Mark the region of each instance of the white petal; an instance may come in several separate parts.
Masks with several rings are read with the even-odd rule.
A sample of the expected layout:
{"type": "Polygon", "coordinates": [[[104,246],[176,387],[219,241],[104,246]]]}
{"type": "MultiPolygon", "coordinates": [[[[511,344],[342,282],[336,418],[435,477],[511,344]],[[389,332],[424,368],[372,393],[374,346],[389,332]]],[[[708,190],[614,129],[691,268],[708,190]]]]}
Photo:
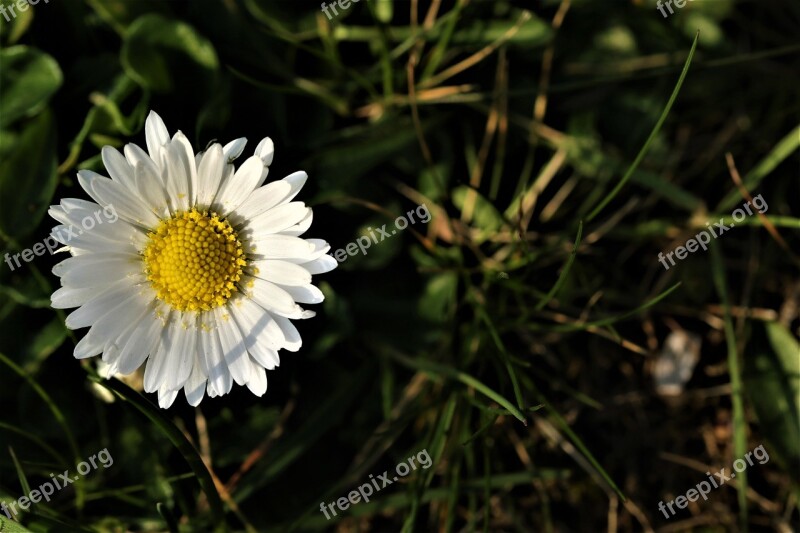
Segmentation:
{"type": "Polygon", "coordinates": [[[214,391],[213,396],[220,396],[225,394],[230,391],[233,381],[227,363],[225,362],[213,312],[206,313],[213,324],[213,329],[210,331],[201,330],[201,334],[200,339],[202,343],[203,351],[205,358],[204,368],[209,380],[209,394],[214,391]]]}
{"type": "Polygon", "coordinates": [[[316,286],[309,284],[301,286],[290,286],[280,285],[281,288],[290,294],[295,301],[299,303],[316,304],[324,301],[324,295],[316,286]]]}
{"type": "Polygon", "coordinates": [[[291,174],[282,180],[289,183],[291,188],[290,191],[284,199],[282,199],[281,203],[288,203],[298,194],[306,182],[308,177],[305,171],[299,171],[291,174]]]}
{"type": "Polygon", "coordinates": [[[239,385],[243,385],[249,380],[251,367],[241,334],[235,322],[223,306],[214,309],[214,312],[217,324],[217,329],[224,357],[234,381],[239,385]]]}
{"type": "Polygon", "coordinates": [[[145,122],[145,130],[146,142],[151,159],[157,163],[160,159],[159,154],[161,149],[170,139],[168,131],[163,121],[159,115],[151,110],[145,122]]]}
{"type": "Polygon", "coordinates": [[[229,217],[235,226],[252,219],[274,207],[291,192],[291,185],[283,180],[279,180],[258,188],[238,207],[233,211],[229,217]]]}
{"type": "Polygon", "coordinates": [[[263,166],[260,177],[255,187],[260,187],[265,181],[269,173],[269,166],[272,162],[274,154],[274,145],[271,139],[267,137],[260,142],[255,151],[255,155],[259,157],[262,161],[263,166]]]}
{"type": "Polygon", "coordinates": [[[114,148],[110,146],[104,146],[101,152],[103,163],[111,178],[131,191],[135,191],[136,189],[132,167],[122,154],[114,148]]]}
{"type": "Polygon", "coordinates": [[[218,144],[214,144],[204,155],[200,163],[198,171],[198,183],[197,204],[201,209],[208,208],[212,203],[219,189],[225,167],[225,157],[223,149],[218,144]]]}
{"type": "Polygon", "coordinates": [[[165,385],[161,385],[163,386],[159,390],[158,398],[159,400],[159,406],[164,409],[169,408],[174,402],[180,390],[171,390],[167,389],[165,385]]]}
{"type": "Polygon", "coordinates": [[[294,318],[300,318],[304,311],[297,305],[291,295],[276,285],[267,281],[257,278],[245,278],[245,284],[250,292],[246,295],[253,299],[253,301],[265,309],[279,315],[294,318]],[[252,284],[248,281],[252,279],[252,284]]]}
{"type": "Polygon", "coordinates": [[[62,287],[55,291],[51,296],[51,306],[56,309],[64,309],[78,307],[107,290],[112,285],[98,285],[91,287],[78,288],[62,287]]]}
{"type": "Polygon", "coordinates": [[[253,275],[260,278],[277,284],[293,286],[305,285],[311,283],[311,275],[308,270],[301,266],[290,262],[277,260],[259,260],[253,262],[249,265],[253,275]]]}
{"type": "Polygon", "coordinates": [[[66,317],[66,326],[70,329],[77,329],[90,326],[96,322],[119,305],[121,301],[126,300],[139,291],[138,287],[132,285],[126,281],[117,282],[114,287],[89,301],[66,317]]]}
{"type": "Polygon", "coordinates": [[[112,311],[108,313],[92,325],[92,329],[98,330],[98,337],[102,334],[106,336],[106,342],[104,346],[104,361],[111,363],[116,367],[116,360],[121,353],[137,326],[151,309],[151,304],[155,295],[152,291],[147,291],[142,294],[135,294],[123,302],[112,311]]]}
{"type": "Polygon", "coordinates": [[[268,136],[260,141],[255,151],[255,155],[259,157],[262,161],[264,166],[268,166],[272,163],[274,155],[274,143],[268,136]]]}
{"type": "Polygon", "coordinates": [[[302,267],[309,271],[309,273],[313,275],[322,274],[333,270],[337,267],[338,263],[335,258],[326,254],[312,261],[302,264],[302,267]]]}
{"type": "Polygon", "coordinates": [[[296,224],[282,231],[283,234],[293,236],[297,236],[301,235],[307,231],[310,227],[312,223],[313,219],[313,211],[309,208],[308,212],[305,218],[296,224]]]}
{"type": "Polygon", "coordinates": [[[70,224],[68,217],[63,207],[56,205],[51,205],[48,211],[48,215],[50,216],[62,224],[66,225],[70,224]]]}
{"type": "Polygon", "coordinates": [[[243,334],[243,340],[248,351],[260,365],[270,369],[279,365],[279,358],[277,352],[285,342],[285,337],[280,327],[272,316],[265,310],[246,298],[242,298],[234,304],[228,306],[237,323],[240,330],[243,334]]]}
{"type": "Polygon", "coordinates": [[[99,355],[103,350],[104,343],[102,339],[88,333],[77,343],[77,344],[74,350],[74,357],[77,359],[82,359],[99,355]]]}
{"type": "Polygon", "coordinates": [[[144,374],[143,387],[145,391],[151,393],[159,390],[166,377],[165,371],[168,352],[166,341],[169,334],[169,327],[164,327],[160,332],[157,346],[155,350],[148,359],[144,374]]]}
{"type": "Polygon", "coordinates": [[[246,138],[239,138],[230,142],[224,146],[222,150],[225,157],[227,163],[231,163],[237,159],[241,154],[246,146],[247,140],[246,138]]]}
{"type": "Polygon", "coordinates": [[[289,351],[293,352],[297,352],[302,345],[302,339],[298,331],[289,319],[282,317],[276,316],[275,319],[278,324],[281,328],[284,334],[285,339],[284,348],[289,351]]]}
{"type": "Polygon", "coordinates": [[[158,318],[152,313],[140,321],[121,353],[119,359],[119,365],[118,370],[120,374],[127,375],[138,369],[145,361],[147,357],[157,349],[159,339],[160,331],[164,326],[158,318]]]}
{"type": "Polygon", "coordinates": [[[163,180],[161,174],[161,170],[158,164],[143,150],[138,145],[130,143],[125,146],[124,151],[125,156],[130,165],[134,168],[139,164],[143,164],[150,167],[151,171],[161,179],[163,186],[163,180]]]}
{"type": "Polygon", "coordinates": [[[311,253],[305,256],[291,257],[283,258],[287,261],[299,264],[304,264],[315,260],[325,255],[330,250],[330,246],[326,241],[319,239],[315,239],[303,239],[310,244],[313,249],[311,253]]]}
{"type": "Polygon", "coordinates": [[[250,379],[247,383],[247,386],[253,394],[259,397],[263,396],[267,389],[267,378],[265,369],[257,364],[253,363],[254,369],[251,373],[250,379]]]}
{"type": "Polygon", "coordinates": [[[128,280],[130,286],[142,280],[143,271],[141,259],[134,256],[124,256],[108,254],[85,254],[69,258],[54,266],[53,273],[61,277],[62,286],[74,288],[81,288],[114,283],[124,280],[128,280]]]}
{"type": "Polygon", "coordinates": [[[82,210],[88,213],[93,212],[98,209],[103,209],[100,205],[86,200],[71,198],[63,198],[60,203],[66,213],[71,213],[74,211],[78,211],[82,210]]]}
{"type": "MultiPolygon", "coordinates": [[[[146,232],[141,228],[119,219],[115,209],[103,208],[97,204],[76,199],[66,198],[61,200],[61,212],[52,210],[57,219],[65,225],[63,238],[56,237],[59,242],[90,234],[90,241],[83,244],[93,249],[91,240],[104,240],[103,247],[129,244],[137,246],[146,242],[146,232]],[[72,227],[72,231],[67,232],[66,227],[72,227]]],[[[70,240],[69,244],[77,247],[77,243],[70,240]]]]}
{"type": "Polygon", "coordinates": [[[169,204],[167,192],[164,186],[161,178],[153,166],[139,162],[135,168],[136,185],[140,196],[144,203],[154,212],[160,217],[166,217],[169,213],[169,204]]]}
{"type": "Polygon", "coordinates": [[[81,170],[78,174],[79,182],[91,197],[103,206],[113,206],[121,218],[140,226],[147,228],[155,226],[158,222],[158,218],[138,196],[117,183],[109,179],[87,170],[81,170]]]}
{"type": "Polygon", "coordinates": [[[197,334],[195,326],[195,316],[188,313],[180,314],[180,320],[172,324],[172,333],[170,337],[169,350],[167,357],[164,384],[169,390],[177,390],[183,387],[191,373],[195,357],[195,349],[197,334]]]}
{"type": "MultiPolygon", "coordinates": [[[[175,141],[167,144],[162,154],[162,167],[166,169],[166,180],[165,184],[171,204],[171,212],[188,210],[190,203],[190,178],[185,159],[186,154],[183,145],[175,141]]],[[[194,167],[194,161],[190,164],[194,167]]]]}
{"type": "Polygon", "coordinates": [[[260,236],[258,240],[250,243],[249,252],[256,255],[264,259],[303,259],[304,261],[309,261],[313,259],[314,245],[305,239],[277,234],[278,235],[266,235],[260,236]]]}
{"type": "Polygon", "coordinates": [[[252,156],[245,161],[235,172],[233,178],[225,181],[221,186],[214,200],[214,207],[221,215],[226,215],[234,210],[242,204],[255,189],[260,178],[263,167],[262,161],[256,156],[252,156]]]}
{"type": "Polygon", "coordinates": [[[188,403],[193,406],[199,405],[205,394],[207,383],[207,377],[204,372],[201,362],[202,352],[198,345],[198,350],[194,355],[195,359],[192,372],[184,387],[184,392],[188,403]]]}
{"type": "Polygon", "coordinates": [[[292,202],[287,204],[283,204],[272,209],[248,221],[245,227],[253,232],[251,239],[257,241],[260,237],[281,232],[304,219],[311,210],[301,202],[292,202]]]}
{"type": "Polygon", "coordinates": [[[189,141],[183,133],[178,131],[173,138],[173,144],[176,144],[182,148],[181,153],[181,159],[186,170],[189,189],[188,198],[189,206],[193,206],[196,202],[196,198],[198,186],[197,167],[194,156],[194,151],[189,141]]]}

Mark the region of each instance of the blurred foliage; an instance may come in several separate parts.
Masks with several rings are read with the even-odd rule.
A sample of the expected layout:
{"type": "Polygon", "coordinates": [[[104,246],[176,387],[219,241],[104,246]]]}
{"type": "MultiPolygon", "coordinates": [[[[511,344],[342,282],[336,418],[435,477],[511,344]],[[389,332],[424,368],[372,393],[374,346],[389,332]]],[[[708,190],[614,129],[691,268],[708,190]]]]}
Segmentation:
{"type": "Polygon", "coordinates": [[[0,21],[0,253],[9,260],[0,269],[0,498],[5,503],[106,447],[115,462],[15,517],[24,528],[0,515],[1,531],[313,531],[601,531],[640,531],[665,526],[708,531],[787,530],[798,527],[800,264],[800,184],[798,180],[800,49],[797,39],[800,3],[782,1],[695,0],[664,18],[651,0],[360,1],[329,18],[318,3],[283,0],[61,0],[39,3],[0,21]],[[214,139],[273,137],[277,149],[271,179],[303,168],[311,177],[302,198],[316,208],[311,237],[325,238],[337,250],[424,203],[432,215],[344,262],[319,282],[327,298],[316,318],[299,325],[305,342],[299,354],[285,354],[263,399],[239,389],[191,410],[180,397],[168,412],[157,409],[135,381],[102,381],[93,361],[75,361],[70,352],[83,333],[64,329],[64,313],[47,307],[56,280],[48,271],[57,261],[48,254],[12,268],[13,256],[45,239],[54,223],[43,216],[62,197],[86,198],[73,176],[81,167],[103,172],[100,147],[144,142],[142,128],[149,108],[186,133],[199,151],[214,139]],[[684,329],[703,338],[702,358],[684,393],[661,399],[652,386],[653,363],[667,334],[684,329]],[[724,154],[731,153],[749,195],[763,195],[770,208],[720,237],[711,253],[699,251],[665,271],[656,256],[674,249],[745,202],[724,154]],[[735,489],[720,489],[667,522],[657,507],[762,443],[778,460],[750,467],[735,489]],[[329,520],[318,509],[425,448],[434,463],[329,520]]]}

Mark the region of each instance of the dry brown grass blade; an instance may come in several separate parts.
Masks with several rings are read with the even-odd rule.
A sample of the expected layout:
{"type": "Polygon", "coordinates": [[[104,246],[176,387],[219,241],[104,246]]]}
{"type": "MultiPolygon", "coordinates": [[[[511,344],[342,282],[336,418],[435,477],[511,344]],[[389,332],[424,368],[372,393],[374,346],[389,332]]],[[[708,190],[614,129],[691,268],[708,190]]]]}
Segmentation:
{"type": "MultiPolygon", "coordinates": [[[[791,256],[796,263],[800,263],[800,259],[792,251],[781,236],[777,229],[767,217],[761,212],[756,213],[764,226],[773,238],[785,252],[791,256]]],[[[732,154],[726,152],[726,160],[732,180],[739,190],[743,198],[747,200],[752,206],[753,199],[750,193],[744,185],[736,166],[732,154]]]]}
{"type": "Polygon", "coordinates": [[[503,44],[513,37],[519,30],[523,24],[529,20],[532,15],[528,10],[522,12],[517,22],[495,41],[469,57],[437,74],[425,81],[421,83],[420,87],[425,88],[437,85],[450,78],[476,65],[488,57],[503,44]]]}

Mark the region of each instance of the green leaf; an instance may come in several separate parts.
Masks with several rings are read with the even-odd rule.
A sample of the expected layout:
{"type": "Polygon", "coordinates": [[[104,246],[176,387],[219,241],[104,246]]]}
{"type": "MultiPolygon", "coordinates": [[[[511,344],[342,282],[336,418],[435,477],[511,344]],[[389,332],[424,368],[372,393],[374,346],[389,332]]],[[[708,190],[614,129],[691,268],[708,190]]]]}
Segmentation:
{"type": "Polygon", "coordinates": [[[55,317],[37,332],[23,354],[23,367],[27,372],[36,373],[43,362],[66,340],[68,331],[61,318],[55,317]]]}
{"type": "Polygon", "coordinates": [[[160,15],[148,14],[137,19],[128,29],[121,51],[121,62],[126,73],[143,87],[159,92],[180,92],[185,89],[186,94],[196,94],[198,87],[194,87],[194,92],[189,92],[195,84],[205,85],[212,81],[219,66],[217,55],[212,44],[191,26],[185,23],[168,19],[160,15]]]}
{"type": "Polygon", "coordinates": [[[800,344],[786,327],[776,322],[769,322],[764,325],[765,335],[760,331],[756,331],[756,339],[753,352],[746,357],[744,362],[745,372],[744,384],[757,415],[763,432],[768,442],[789,471],[796,472],[800,469],[800,344]]]}
{"type": "Polygon", "coordinates": [[[4,17],[0,19],[0,39],[4,39],[9,46],[15,44],[26,32],[32,23],[34,16],[34,9],[26,9],[22,11],[17,10],[16,16],[7,22],[4,17]]]}
{"type": "Polygon", "coordinates": [[[63,75],[56,61],[48,55],[34,48],[26,46],[16,46],[0,51],[0,87],[2,94],[0,101],[0,128],[4,128],[19,118],[34,115],[43,109],[52,95],[56,92],[63,82],[63,75]]]}
{"type": "Polygon", "coordinates": [[[8,519],[4,516],[0,516],[0,531],[4,533],[31,533],[31,531],[18,523],[8,519]]]}
{"type": "Polygon", "coordinates": [[[471,209],[470,221],[478,228],[487,232],[493,232],[500,228],[504,222],[503,218],[501,214],[494,205],[479,192],[465,185],[456,187],[452,194],[453,203],[462,213],[466,207],[471,209]]]}
{"type": "Polygon", "coordinates": [[[458,286],[458,277],[455,272],[445,272],[431,277],[426,286],[424,293],[419,300],[418,309],[420,316],[435,323],[444,323],[452,316],[456,306],[456,302],[458,286]]]}
{"type": "Polygon", "coordinates": [[[125,33],[127,27],[140,16],[149,13],[157,12],[167,14],[171,9],[170,3],[150,0],[86,0],[87,5],[96,12],[99,17],[121,35],[125,33]]]}
{"type": "Polygon", "coordinates": [[[55,132],[51,114],[48,110],[25,124],[19,135],[11,135],[0,144],[0,204],[0,231],[3,236],[15,238],[27,235],[37,227],[45,213],[57,186],[55,132]]]}

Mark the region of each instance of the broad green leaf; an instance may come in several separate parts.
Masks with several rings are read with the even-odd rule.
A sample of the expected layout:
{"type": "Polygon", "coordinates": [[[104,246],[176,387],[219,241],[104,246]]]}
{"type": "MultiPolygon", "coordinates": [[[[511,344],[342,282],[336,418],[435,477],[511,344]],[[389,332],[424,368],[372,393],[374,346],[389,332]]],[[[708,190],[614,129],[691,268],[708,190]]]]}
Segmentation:
{"type": "Polygon", "coordinates": [[[27,372],[36,373],[41,365],[67,338],[67,330],[62,319],[57,316],[39,330],[28,345],[24,353],[23,367],[27,372]]]}
{"type": "Polygon", "coordinates": [[[94,10],[100,18],[122,35],[128,26],[140,16],[149,13],[157,12],[167,14],[171,9],[170,3],[156,0],[86,0],[87,5],[94,10]]]}
{"type": "MultiPolygon", "coordinates": [[[[10,142],[0,142],[0,232],[15,239],[30,234],[39,224],[46,211],[57,186],[55,137],[55,129],[51,113],[47,111],[24,123],[20,132],[16,135],[9,135],[10,142]]],[[[5,137],[8,132],[1,132],[0,137],[5,137]]]]}
{"type": "Polygon", "coordinates": [[[504,222],[501,214],[494,205],[479,192],[465,185],[457,187],[452,193],[454,205],[462,212],[467,208],[471,210],[470,222],[476,227],[487,232],[493,232],[500,228],[504,222]]]}
{"type": "Polygon", "coordinates": [[[451,271],[435,275],[428,282],[418,305],[420,316],[435,323],[445,322],[452,314],[456,306],[456,302],[458,283],[458,277],[456,273],[451,271]]]}
{"type": "Polygon", "coordinates": [[[4,533],[31,533],[31,531],[23,526],[14,521],[10,520],[4,516],[0,516],[0,531],[4,533]]]}
{"type": "MultiPolygon", "coordinates": [[[[121,52],[121,62],[127,74],[143,87],[159,92],[179,91],[184,88],[189,95],[193,84],[209,84],[220,66],[214,46],[191,26],[183,22],[168,19],[156,14],[149,14],[141,17],[131,24],[127,31],[121,52]]],[[[196,93],[199,87],[194,87],[196,93]]]]}
{"type": "Polygon", "coordinates": [[[16,10],[16,16],[7,22],[4,17],[0,19],[0,37],[8,46],[15,44],[29,28],[34,18],[34,9],[26,9],[22,11],[16,10]]]}
{"type": "Polygon", "coordinates": [[[393,2],[390,0],[377,0],[375,3],[375,14],[378,20],[382,23],[387,24],[391,23],[393,16],[393,2]]]}
{"type": "Polygon", "coordinates": [[[744,364],[745,369],[744,384],[760,422],[762,431],[769,444],[790,471],[797,472],[800,468],[800,343],[785,326],[776,322],[769,322],[755,332],[755,340],[753,350],[745,359],[744,364]]]}
{"type": "Polygon", "coordinates": [[[15,46],[0,51],[0,107],[0,128],[4,128],[21,117],[32,116],[42,110],[52,96],[62,84],[63,78],[62,73],[56,61],[48,55],[34,48],[26,46],[15,46]]]}

